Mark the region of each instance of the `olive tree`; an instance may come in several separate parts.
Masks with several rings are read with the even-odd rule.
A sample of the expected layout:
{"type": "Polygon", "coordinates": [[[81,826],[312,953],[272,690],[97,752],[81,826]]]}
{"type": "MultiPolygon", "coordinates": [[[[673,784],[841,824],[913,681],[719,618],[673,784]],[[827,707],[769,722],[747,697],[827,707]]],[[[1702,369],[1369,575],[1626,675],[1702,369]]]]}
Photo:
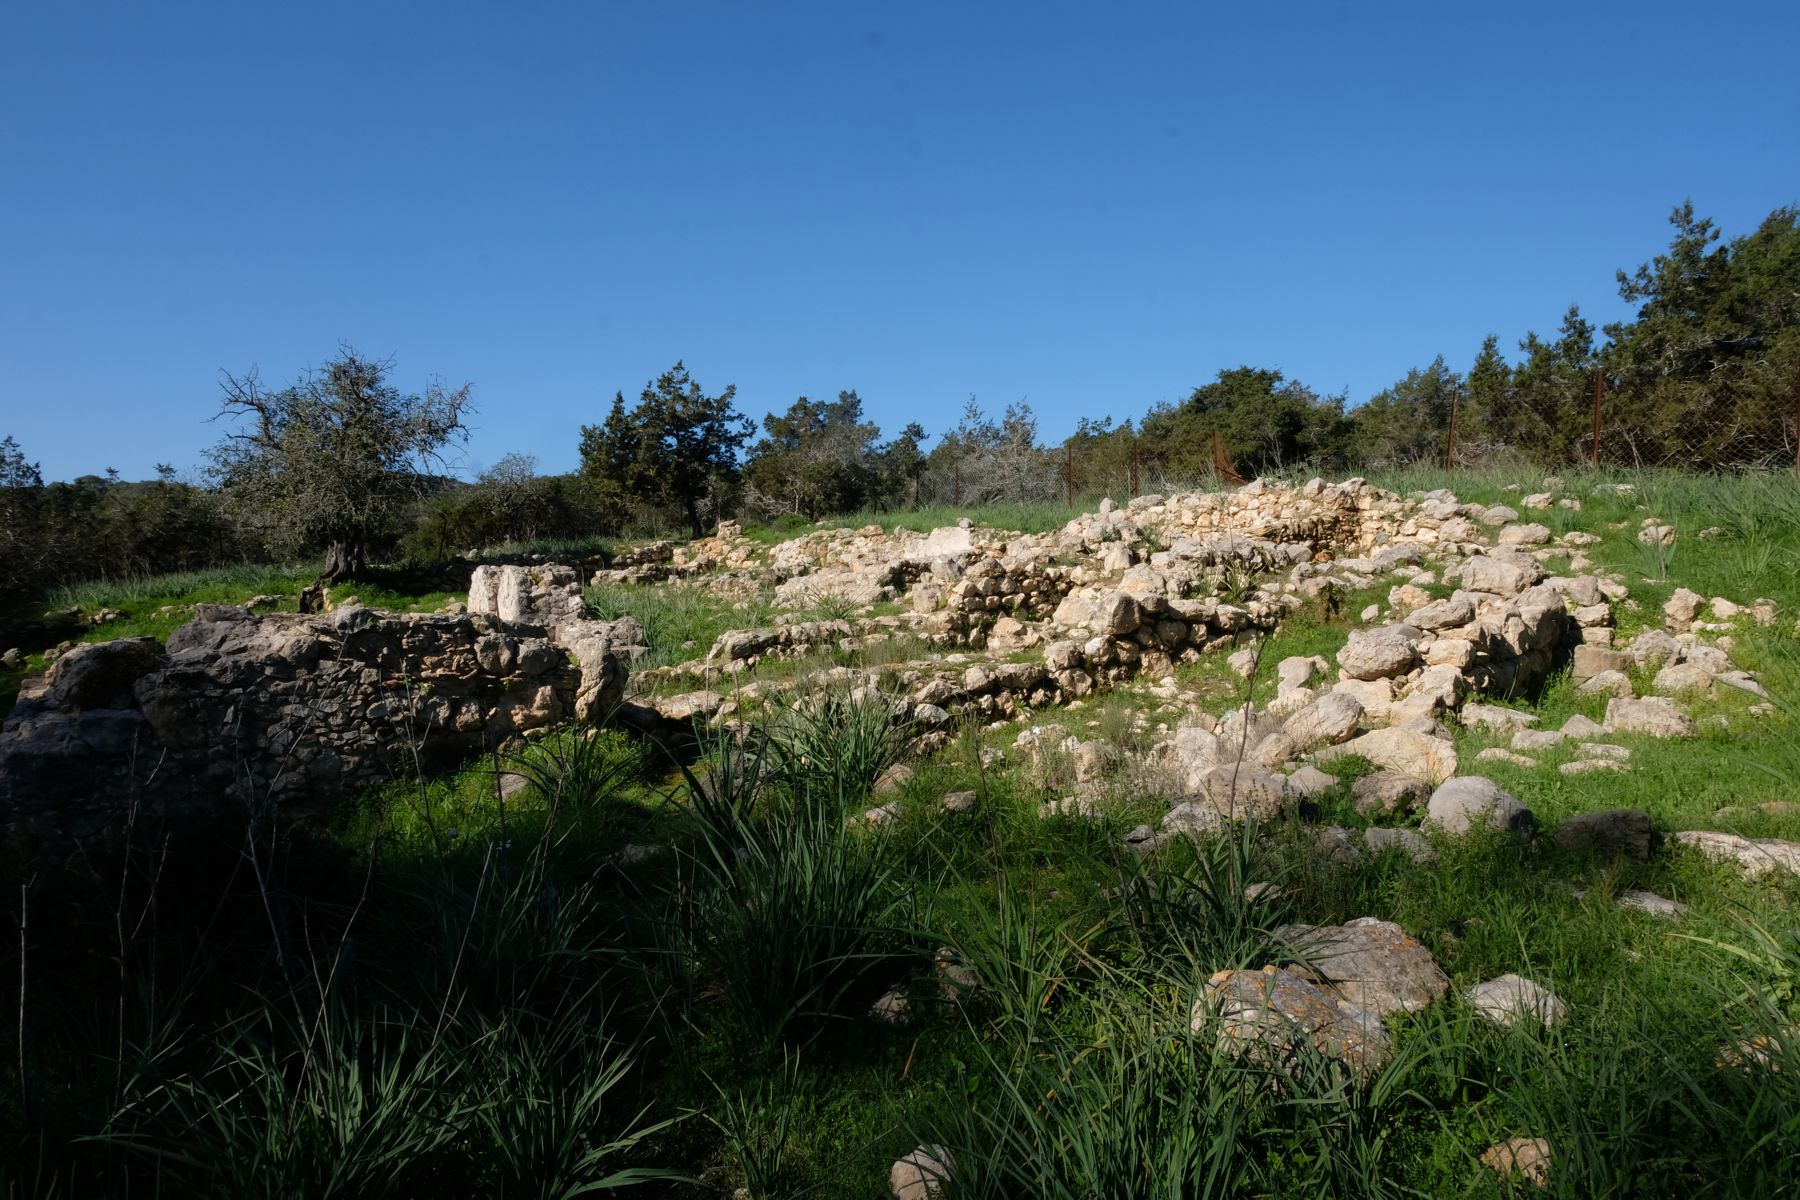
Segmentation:
{"type": "Polygon", "coordinates": [[[422,394],[405,394],[388,382],[392,360],[372,360],[345,346],[339,357],[280,391],[264,391],[254,371],[240,377],[226,373],[220,416],[238,424],[210,453],[212,475],[241,519],[259,528],[272,546],[285,553],[324,552],[324,567],[317,582],[332,583],[364,573],[372,546],[426,486],[446,444],[466,439],[470,385],[450,391],[434,380],[422,394]]]}

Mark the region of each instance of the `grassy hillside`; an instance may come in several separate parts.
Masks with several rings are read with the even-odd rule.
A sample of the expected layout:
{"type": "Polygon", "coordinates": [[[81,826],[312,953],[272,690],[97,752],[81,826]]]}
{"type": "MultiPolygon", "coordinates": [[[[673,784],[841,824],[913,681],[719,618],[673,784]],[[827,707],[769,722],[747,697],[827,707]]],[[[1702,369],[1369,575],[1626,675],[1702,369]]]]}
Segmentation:
{"type": "MultiPolygon", "coordinates": [[[[225,1195],[569,1195],[630,1185],[657,1196],[881,1197],[893,1162],[922,1144],[953,1149],[962,1197],[1219,1196],[1786,1196],[1800,1170],[1800,875],[1751,877],[1667,845],[1643,863],[1557,852],[1548,835],[1567,816],[1625,806],[1648,810],[1660,831],[1715,829],[1800,840],[1800,488],[1791,477],[1566,476],[1580,507],[1525,515],[1602,539],[1588,553],[1628,579],[1620,631],[1656,624],[1674,588],[1779,605],[1773,626],[1743,625],[1731,652],[1771,690],[1773,707],[1729,689],[1692,707],[1703,732],[1691,742],[1618,735],[1629,771],[1566,776],[1573,746],[1541,752],[1532,768],[1475,761],[1500,735],[1456,729],[1461,769],[1489,775],[1538,814],[1540,837],[1439,839],[1426,865],[1397,852],[1342,862],[1317,840],[1321,827],[1367,828],[1348,791],[1368,763],[1339,758],[1307,818],[1136,858],[1125,835],[1168,808],[1132,769],[1193,701],[1212,713],[1272,694],[1273,665],[1286,655],[1335,654],[1363,604],[1383,602],[1386,586],[1346,598],[1340,618],[1310,606],[1269,639],[1249,681],[1215,655],[1179,671],[1173,694],[1147,678],[1002,728],[967,726],[892,791],[871,792],[903,750],[880,705],[838,693],[807,704],[804,674],[846,659],[757,669],[768,698],[747,751],[715,742],[682,759],[618,732],[570,733],[442,778],[403,778],[328,821],[281,831],[229,822],[175,851],[131,838],[52,876],[17,858],[4,879],[29,930],[0,983],[20,998],[18,1049],[0,1069],[1,1165],[20,1194],[107,1195],[128,1175],[138,1191],[225,1195]],[[1295,958],[1283,927],[1366,917],[1398,921],[1450,976],[1450,998],[1393,1020],[1394,1060],[1366,1087],[1319,1055],[1276,1065],[1223,1054],[1189,1008],[1213,972],[1295,958]],[[1459,997],[1471,985],[1511,972],[1545,984],[1569,1010],[1554,1029],[1493,1026],[1459,997]],[[1103,746],[1109,801],[1094,817],[1045,808],[1073,794],[1063,733],[1103,746]],[[1554,1155],[1546,1192],[1480,1164],[1487,1147],[1513,1137],[1546,1138],[1554,1155]],[[1646,550],[1635,536],[1647,516],[1677,527],[1672,554],[1646,550]],[[1617,903],[1639,889],[1686,906],[1672,921],[1617,903]],[[904,1022],[869,1016],[897,988],[907,996],[904,1022]]],[[[666,585],[589,593],[601,613],[640,617],[658,666],[699,657],[721,630],[768,619],[766,596],[736,604],[666,585]]],[[[126,614],[90,636],[169,632],[180,605],[296,593],[301,576],[274,572],[192,577],[69,594],[51,603],[126,614]]],[[[1536,478],[1459,471],[1378,479],[1398,491],[1450,487],[1462,500],[1515,504],[1536,478]]],[[[1500,698],[1553,726],[1605,703],[1576,693],[1565,671],[1533,697],[1500,698]]],[[[1060,527],[1067,508],[968,512],[977,523],[1025,531],[1060,527]]],[[[930,512],[834,520],[927,529],[965,514],[930,512]]],[[[364,602],[433,609],[452,596],[357,590],[364,602]]]]}

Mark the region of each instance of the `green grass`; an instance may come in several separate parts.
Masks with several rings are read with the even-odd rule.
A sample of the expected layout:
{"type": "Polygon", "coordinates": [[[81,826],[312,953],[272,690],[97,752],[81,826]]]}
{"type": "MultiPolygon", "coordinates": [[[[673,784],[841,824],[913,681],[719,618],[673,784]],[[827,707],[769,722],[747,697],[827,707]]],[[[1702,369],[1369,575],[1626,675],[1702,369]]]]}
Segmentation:
{"type": "Polygon", "coordinates": [[[939,527],[956,525],[964,518],[971,520],[975,526],[1024,533],[1046,532],[1061,528],[1082,512],[1092,512],[1100,497],[1083,498],[1072,509],[1062,502],[1006,503],[962,507],[940,506],[901,510],[866,510],[834,516],[812,525],[785,523],[775,526],[746,527],[745,536],[772,544],[803,535],[817,528],[838,529],[877,526],[886,533],[902,527],[920,533],[939,527]]]}
{"type": "Polygon", "coordinates": [[[614,620],[629,616],[642,624],[650,653],[639,665],[643,668],[661,667],[704,656],[720,634],[733,629],[765,626],[774,615],[766,598],[759,596],[745,600],[729,599],[695,586],[673,585],[652,587],[618,585],[586,588],[583,593],[590,610],[599,620],[614,620]]]}
{"type": "MultiPolygon", "coordinates": [[[[316,578],[315,569],[248,564],[202,571],[173,573],[134,580],[91,582],[59,588],[40,601],[15,606],[10,616],[13,627],[29,635],[28,642],[43,648],[65,639],[83,643],[147,636],[163,642],[177,628],[193,620],[192,606],[202,603],[240,605],[260,596],[276,597],[278,602],[259,611],[295,611],[300,592],[316,578]],[[46,625],[33,629],[38,614],[58,614],[70,609],[79,609],[83,623],[77,626],[46,625]],[[85,621],[108,609],[119,616],[103,624],[88,626],[85,621]]],[[[466,599],[466,590],[443,590],[443,580],[429,572],[400,569],[377,569],[366,579],[339,585],[333,589],[334,600],[354,597],[366,606],[401,612],[435,611],[452,602],[466,599]]],[[[22,667],[0,669],[0,717],[11,710],[23,678],[44,671],[49,663],[41,651],[28,654],[22,667]]]]}
{"type": "MultiPolygon", "coordinates": [[[[1537,753],[1537,768],[1473,766],[1495,735],[1455,732],[1464,767],[1492,775],[1539,815],[1540,837],[1437,840],[1438,861],[1328,859],[1300,820],[1138,861],[1121,836],[1167,807],[1139,764],[1173,712],[1145,686],[1123,687],[1037,719],[1107,745],[1114,766],[1095,818],[1042,815],[1072,785],[1061,766],[1035,771],[1012,726],[966,730],[892,794],[869,794],[902,735],[875,700],[802,708],[772,686],[746,739],[717,741],[689,778],[661,751],[613,733],[558,732],[510,763],[531,785],[503,802],[489,760],[433,779],[405,779],[277,844],[222,827],[212,852],[185,846],[161,867],[149,829],[129,865],[105,855],[49,876],[24,864],[0,886],[31,901],[24,1071],[0,1065],[0,1117],[42,1135],[0,1146],[0,1171],[66,1195],[106,1194],[102,1180],[184,1194],[557,1194],[634,1169],[668,1171],[641,1195],[879,1196],[893,1160],[923,1143],[947,1145],[959,1165],[956,1197],[1538,1195],[1479,1166],[1482,1149],[1509,1136],[1547,1137],[1555,1154],[1549,1196],[1782,1196],[1800,1171],[1800,1044],[1773,1048],[1770,1068],[1734,1066],[1730,1047],[1800,1019],[1800,882],[1752,879],[1666,846],[1644,863],[1561,855],[1547,836],[1560,819],[1597,808],[1645,807],[1661,829],[1715,828],[1800,839],[1800,813],[1714,813],[1800,797],[1800,659],[1790,486],[1777,480],[1646,480],[1636,500],[1594,496],[1587,476],[1564,476],[1584,510],[1521,516],[1603,534],[1596,562],[1641,569],[1636,522],[1653,513],[1682,531],[1664,582],[1631,584],[1648,624],[1673,586],[1785,605],[1775,628],[1740,631],[1736,653],[1783,702],[1772,714],[1729,692],[1698,706],[1704,732],[1689,743],[1632,739],[1628,773],[1563,777],[1572,747],[1537,753]],[[1450,998],[1392,1022],[1395,1060],[1366,1090],[1306,1053],[1280,1070],[1220,1053],[1212,1023],[1190,1028],[1190,1006],[1211,971],[1285,959],[1281,922],[1331,923],[1368,915],[1398,921],[1434,954],[1452,981],[1450,998]],[[1551,986],[1571,1012],[1555,1031],[1503,1031],[1474,1017],[1460,991],[1507,971],[1551,986]],[[1647,888],[1689,906],[1673,925],[1614,903],[1625,888],[1647,888]],[[911,998],[910,1026],[872,1022],[869,1003],[896,985],[911,998]],[[947,996],[938,948],[980,980],[947,996]],[[1277,903],[1249,904],[1246,882],[1278,883],[1277,903]],[[975,790],[974,812],[945,813],[943,795],[975,790]],[[887,801],[898,811],[880,827],[853,819],[887,801]],[[637,862],[621,852],[650,843],[669,849],[637,862]]],[[[1362,605],[1385,600],[1386,585],[1301,611],[1265,644],[1261,674],[1248,686],[1217,655],[1178,671],[1186,695],[1216,715],[1247,692],[1268,700],[1282,656],[1335,653],[1362,605]]],[[[642,620],[658,664],[702,656],[718,632],[769,618],[692,587],[606,589],[589,596],[601,614],[642,620]]],[[[1559,675],[1529,700],[1545,728],[1605,708],[1559,675]]],[[[1460,472],[1451,483],[1465,499],[1506,502],[1531,475],[1460,472]]],[[[757,669],[764,684],[847,660],[825,653],[757,669]]],[[[1339,796],[1320,816],[1366,826],[1339,796]]],[[[899,638],[860,666],[920,649],[899,638]]],[[[15,950],[0,989],[19,995],[15,950]]]]}

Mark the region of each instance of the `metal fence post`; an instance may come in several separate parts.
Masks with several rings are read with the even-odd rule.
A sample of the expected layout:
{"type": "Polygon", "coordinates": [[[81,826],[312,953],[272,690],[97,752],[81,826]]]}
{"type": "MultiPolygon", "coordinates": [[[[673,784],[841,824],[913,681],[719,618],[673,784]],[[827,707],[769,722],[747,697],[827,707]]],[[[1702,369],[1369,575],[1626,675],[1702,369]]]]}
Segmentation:
{"type": "Polygon", "coordinates": [[[1067,506],[1072,509],[1075,505],[1075,486],[1073,448],[1071,443],[1065,443],[1065,474],[1067,506]]]}
{"type": "Polygon", "coordinates": [[[1604,386],[1604,377],[1602,369],[1595,367],[1594,378],[1592,420],[1593,432],[1593,442],[1591,450],[1591,466],[1596,469],[1599,465],[1600,445],[1602,433],[1602,402],[1604,386]]]}
{"type": "Polygon", "coordinates": [[[953,463],[953,507],[960,508],[962,504],[962,484],[960,464],[960,458],[953,463]]]}
{"type": "Polygon", "coordinates": [[[1140,494],[1141,447],[1134,438],[1132,445],[1130,468],[1130,481],[1131,495],[1133,499],[1138,498],[1140,494]]]}
{"type": "Polygon", "coordinates": [[[1445,462],[1445,469],[1448,473],[1454,469],[1455,457],[1455,444],[1460,392],[1452,392],[1452,404],[1447,439],[1445,462]]]}
{"type": "Polygon", "coordinates": [[[1795,443],[1795,468],[1796,474],[1800,474],[1800,362],[1796,362],[1794,388],[1794,427],[1793,431],[1795,443]]]}

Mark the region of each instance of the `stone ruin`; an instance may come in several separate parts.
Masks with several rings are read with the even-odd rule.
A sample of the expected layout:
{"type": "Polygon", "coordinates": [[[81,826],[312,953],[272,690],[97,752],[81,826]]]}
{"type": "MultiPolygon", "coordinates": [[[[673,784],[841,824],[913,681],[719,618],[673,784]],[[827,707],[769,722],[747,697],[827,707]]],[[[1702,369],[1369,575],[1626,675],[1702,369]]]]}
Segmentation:
{"type": "Polygon", "coordinates": [[[253,613],[246,608],[199,604],[193,621],[172,633],[165,648],[149,637],[76,646],[23,686],[16,708],[0,730],[0,827],[41,843],[83,839],[117,826],[129,809],[172,818],[218,814],[221,803],[273,803],[287,811],[316,811],[363,787],[443,764],[576,720],[595,720],[612,710],[624,692],[628,643],[642,638],[635,624],[568,620],[553,629],[487,614],[392,615],[350,606],[324,616],[253,613]]]}
{"type": "Polygon", "coordinates": [[[1229,492],[1145,497],[1075,517],[1061,529],[1028,536],[964,524],[935,530],[821,529],[768,548],[725,521],[715,536],[680,548],[658,543],[616,559],[592,583],[704,588],[727,597],[760,592],[788,611],[770,625],[729,630],[686,662],[636,672],[627,698],[626,668],[644,652],[638,623],[587,620],[579,570],[558,564],[483,566],[473,572],[466,614],[398,617],[355,608],[316,618],[206,606],[162,648],[143,638],[76,648],[26,688],[0,735],[0,824],[30,830],[103,828],[135,799],[173,808],[216,805],[220,796],[271,797],[288,807],[320,808],[349,791],[412,769],[413,757],[446,762],[565,722],[612,715],[659,736],[729,721],[763,690],[753,673],[759,662],[909,639],[921,652],[868,667],[833,666],[812,674],[807,687],[884,689],[922,754],[945,744],[960,721],[1005,721],[1137,679],[1190,713],[1150,755],[1179,787],[1173,819],[1207,824],[1254,792],[1270,810],[1288,807],[1300,791],[1301,763],[1345,752],[1433,784],[1456,772],[1454,747],[1436,722],[1502,720],[1474,697],[1526,693],[1572,656],[1579,685],[1616,698],[1619,729],[1667,720],[1665,699],[1633,697],[1624,668],[1658,659],[1657,691],[1753,683],[1719,649],[1699,643],[1698,598],[1671,601],[1670,635],[1646,630],[1627,650],[1614,647],[1611,604],[1629,602],[1621,580],[1586,571],[1589,536],[1522,522],[1514,509],[1464,504],[1445,491],[1403,498],[1361,482],[1252,485],[1229,492]],[[1335,657],[1280,662],[1278,695],[1263,709],[1210,717],[1174,684],[1175,666],[1228,650],[1239,670],[1245,642],[1297,609],[1385,582],[1392,585],[1335,657]],[[1231,796],[1203,802],[1228,776],[1231,796]],[[1548,575],[1551,560],[1567,561],[1569,574],[1548,575]]]}

